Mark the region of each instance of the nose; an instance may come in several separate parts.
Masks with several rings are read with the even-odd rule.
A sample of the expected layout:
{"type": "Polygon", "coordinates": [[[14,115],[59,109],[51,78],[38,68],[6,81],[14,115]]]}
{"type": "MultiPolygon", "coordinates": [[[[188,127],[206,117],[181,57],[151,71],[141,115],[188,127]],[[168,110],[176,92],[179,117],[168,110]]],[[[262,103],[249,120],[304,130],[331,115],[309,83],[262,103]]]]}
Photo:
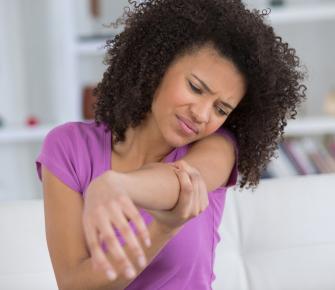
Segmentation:
{"type": "Polygon", "coordinates": [[[207,123],[209,122],[211,107],[212,106],[211,102],[200,102],[196,104],[194,104],[191,108],[191,112],[196,122],[203,123],[207,123]]]}

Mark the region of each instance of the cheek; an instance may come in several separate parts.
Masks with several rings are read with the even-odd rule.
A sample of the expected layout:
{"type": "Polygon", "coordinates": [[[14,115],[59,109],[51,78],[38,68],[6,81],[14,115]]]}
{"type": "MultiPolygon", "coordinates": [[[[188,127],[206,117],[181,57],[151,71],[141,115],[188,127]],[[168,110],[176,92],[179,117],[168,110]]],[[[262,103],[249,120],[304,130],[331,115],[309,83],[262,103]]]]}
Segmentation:
{"type": "Polygon", "coordinates": [[[210,135],[216,131],[221,127],[224,122],[222,121],[216,121],[218,122],[214,122],[210,124],[208,124],[208,126],[206,128],[205,132],[205,136],[209,136],[210,135]]]}
{"type": "Polygon", "coordinates": [[[177,90],[168,90],[170,91],[165,91],[163,95],[161,95],[158,102],[160,107],[166,109],[170,107],[173,107],[183,103],[185,98],[185,94],[177,90]]]}
{"type": "Polygon", "coordinates": [[[191,95],[183,83],[180,84],[172,86],[166,92],[166,94],[165,94],[168,99],[170,104],[177,105],[182,105],[186,103],[191,99],[191,95]]]}

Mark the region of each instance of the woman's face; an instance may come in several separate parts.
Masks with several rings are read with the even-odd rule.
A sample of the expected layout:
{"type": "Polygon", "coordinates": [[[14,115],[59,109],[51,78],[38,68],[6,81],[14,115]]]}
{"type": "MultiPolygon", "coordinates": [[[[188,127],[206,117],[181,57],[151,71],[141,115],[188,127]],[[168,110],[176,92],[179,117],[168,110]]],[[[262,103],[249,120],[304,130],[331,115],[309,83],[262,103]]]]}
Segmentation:
{"type": "Polygon", "coordinates": [[[194,54],[185,56],[179,59],[172,64],[166,72],[158,88],[155,93],[152,108],[151,117],[166,141],[173,147],[178,147],[195,141],[203,138],[213,133],[224,123],[228,116],[241,100],[246,90],[244,78],[231,61],[218,55],[214,49],[208,46],[205,46],[194,54]],[[190,125],[195,130],[189,130],[190,125]]]}

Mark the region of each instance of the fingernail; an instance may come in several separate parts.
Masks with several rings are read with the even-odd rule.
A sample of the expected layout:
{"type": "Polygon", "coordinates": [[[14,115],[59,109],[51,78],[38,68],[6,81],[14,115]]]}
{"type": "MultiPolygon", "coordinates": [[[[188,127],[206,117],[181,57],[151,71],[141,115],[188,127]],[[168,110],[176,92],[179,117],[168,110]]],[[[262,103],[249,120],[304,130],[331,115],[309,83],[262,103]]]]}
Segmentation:
{"type": "Polygon", "coordinates": [[[145,241],[146,246],[149,247],[151,246],[151,242],[149,238],[146,238],[145,241]]]}
{"type": "Polygon", "coordinates": [[[130,267],[127,267],[125,272],[126,276],[130,279],[135,277],[136,274],[134,269],[130,267]]]}
{"type": "Polygon", "coordinates": [[[112,281],[116,279],[117,276],[115,272],[111,270],[107,270],[106,275],[107,273],[108,278],[112,281]]]}
{"type": "Polygon", "coordinates": [[[146,264],[146,260],[144,256],[139,256],[138,261],[139,266],[142,268],[144,268],[146,264]]]}

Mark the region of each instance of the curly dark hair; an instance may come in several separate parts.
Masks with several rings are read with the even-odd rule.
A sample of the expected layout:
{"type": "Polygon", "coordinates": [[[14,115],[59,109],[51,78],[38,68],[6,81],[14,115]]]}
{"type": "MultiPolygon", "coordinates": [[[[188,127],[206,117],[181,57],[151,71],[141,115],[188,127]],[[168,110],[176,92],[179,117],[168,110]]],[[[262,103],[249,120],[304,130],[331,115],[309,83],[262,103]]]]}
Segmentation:
{"type": "Polygon", "coordinates": [[[125,131],[129,126],[136,127],[144,120],[151,109],[154,94],[170,64],[179,57],[190,53],[208,43],[212,44],[219,53],[233,62],[247,80],[247,90],[241,101],[222,125],[234,134],[238,143],[239,155],[238,170],[241,176],[239,185],[241,189],[247,184],[254,190],[258,184],[263,171],[283,139],[283,134],[288,118],[295,119],[297,106],[305,97],[306,86],[301,84],[306,74],[303,70],[295,50],[274,33],[273,28],[264,21],[270,10],[248,10],[241,1],[233,0],[150,0],[139,3],[129,0],[128,3],[134,5],[133,10],[126,6],[122,16],[111,25],[117,27],[120,23],[124,24],[124,30],[106,43],[107,51],[104,62],[108,67],[93,92],[97,99],[94,106],[95,120],[98,124],[105,123],[114,136],[113,144],[125,140],[125,131]]]}

